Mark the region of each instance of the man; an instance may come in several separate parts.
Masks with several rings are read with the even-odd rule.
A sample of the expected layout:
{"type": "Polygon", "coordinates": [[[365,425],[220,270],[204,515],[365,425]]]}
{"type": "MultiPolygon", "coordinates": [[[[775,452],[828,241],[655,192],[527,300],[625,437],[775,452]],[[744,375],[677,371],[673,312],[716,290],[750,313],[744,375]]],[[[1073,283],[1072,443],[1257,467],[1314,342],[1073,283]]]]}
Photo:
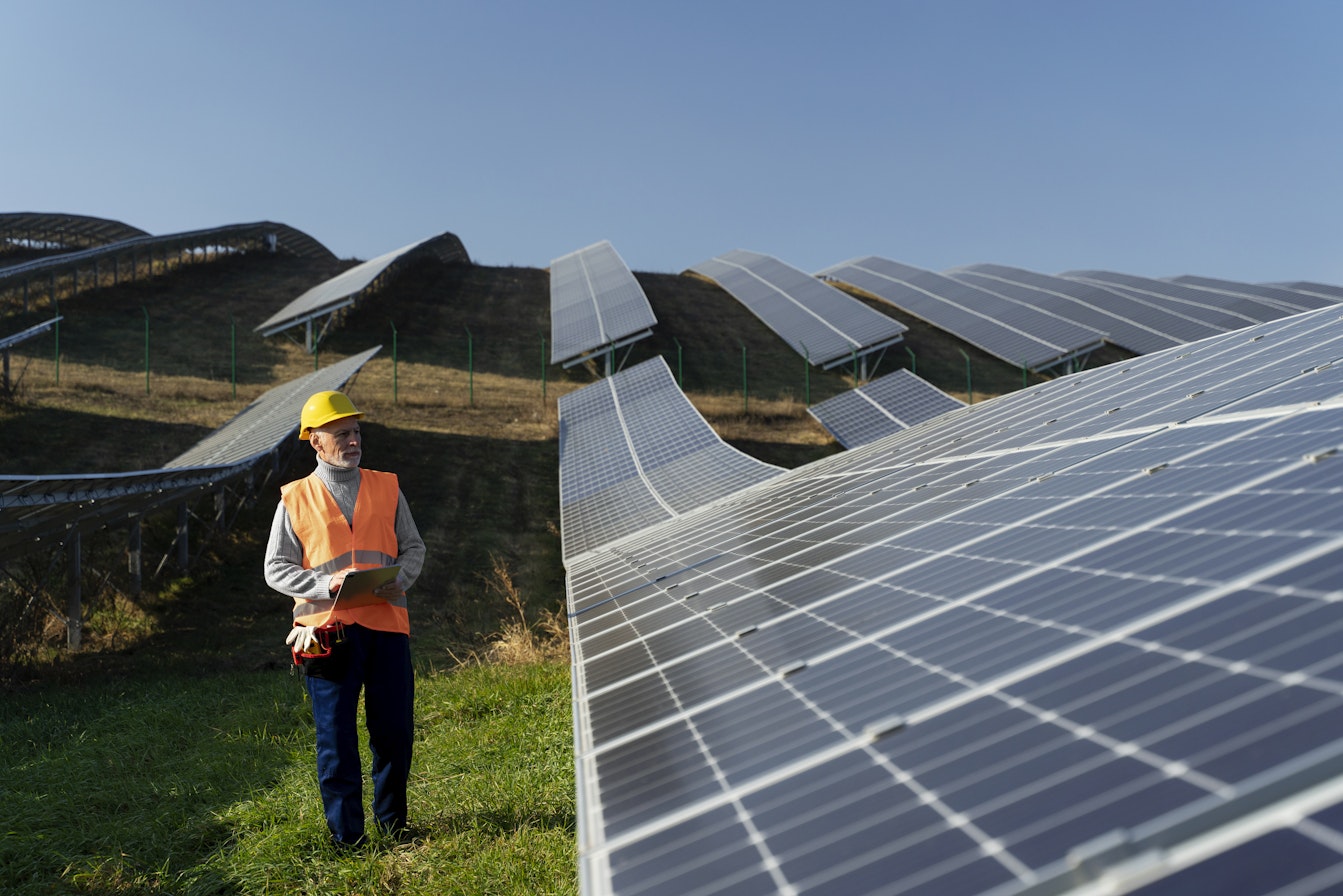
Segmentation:
{"type": "Polygon", "coordinates": [[[311,395],[300,413],[300,439],[310,442],[318,462],[313,474],[283,486],[265,554],[265,579],[272,588],[294,598],[293,627],[286,641],[305,676],[315,724],[319,784],[330,835],[337,848],[351,848],[366,842],[357,710],[362,688],[372,761],[373,810],[378,827],[394,837],[403,833],[407,823],[407,787],[413,740],[413,684],[406,593],[420,573],[426,550],[395,474],[361,469],[362,443],[359,412],[343,392],[327,391],[311,395]],[[340,589],[347,575],[356,569],[400,565],[396,579],[374,589],[377,599],[360,606],[341,606],[340,589]]]}

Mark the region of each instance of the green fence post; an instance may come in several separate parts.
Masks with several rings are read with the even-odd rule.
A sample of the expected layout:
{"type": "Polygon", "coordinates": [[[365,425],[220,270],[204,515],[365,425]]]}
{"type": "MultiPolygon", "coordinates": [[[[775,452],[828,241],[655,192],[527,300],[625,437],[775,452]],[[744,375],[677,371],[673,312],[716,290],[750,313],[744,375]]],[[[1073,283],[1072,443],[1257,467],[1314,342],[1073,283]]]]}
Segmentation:
{"type": "Polygon", "coordinates": [[[55,343],[54,358],[55,378],[55,382],[58,386],[60,382],[60,315],[58,302],[53,302],[56,320],[54,325],[55,343]]]}
{"type": "Polygon", "coordinates": [[[541,335],[541,376],[543,404],[547,396],[547,367],[546,338],[544,332],[541,335]]]}
{"type": "Polygon", "coordinates": [[[917,361],[915,353],[906,344],[905,349],[909,355],[911,360],[911,373],[917,375],[917,361]]]}
{"type": "Polygon", "coordinates": [[[1024,362],[1021,366],[1022,370],[1022,378],[1023,388],[1025,388],[1029,385],[1028,380],[1028,367],[1024,362]]]}
{"type": "Polygon", "coordinates": [[[677,380],[678,388],[683,388],[682,347],[678,340],[672,336],[677,348],[677,380]]]}
{"type": "Polygon", "coordinates": [[[742,380],[743,402],[743,414],[749,414],[749,408],[747,368],[747,349],[743,341],[741,342],[742,354],[742,380]]]}
{"type": "Polygon", "coordinates": [[[973,404],[973,392],[971,374],[971,366],[968,354],[962,349],[958,349],[965,359],[966,367],[967,393],[967,404],[973,404]]]}
{"type": "Polygon", "coordinates": [[[804,353],[804,398],[805,406],[810,407],[810,387],[809,376],[810,368],[809,351],[804,342],[799,341],[804,353]]]}
{"type": "Polygon", "coordinates": [[[469,394],[469,406],[474,407],[474,387],[473,382],[474,378],[473,363],[473,338],[469,328],[464,327],[468,337],[468,372],[469,394]]]}
{"type": "Polygon", "coordinates": [[[392,372],[393,392],[393,401],[395,406],[398,402],[398,332],[393,320],[389,319],[389,324],[392,330],[392,360],[393,368],[392,372]]]}
{"type": "Polygon", "coordinates": [[[146,395],[150,394],[150,322],[146,306],[142,305],[142,310],[144,317],[144,355],[145,377],[145,389],[146,395]]]}
{"type": "Polygon", "coordinates": [[[236,322],[230,309],[229,313],[231,336],[231,391],[232,399],[236,401],[236,387],[237,383],[236,366],[236,322]]]}

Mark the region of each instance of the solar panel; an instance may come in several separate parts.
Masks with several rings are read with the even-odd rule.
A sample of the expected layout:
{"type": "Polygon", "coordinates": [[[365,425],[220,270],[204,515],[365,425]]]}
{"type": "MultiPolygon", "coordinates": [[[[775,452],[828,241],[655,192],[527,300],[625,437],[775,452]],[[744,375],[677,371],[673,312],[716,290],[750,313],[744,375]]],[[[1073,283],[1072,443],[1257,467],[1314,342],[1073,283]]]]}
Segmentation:
{"type": "Polygon", "coordinates": [[[550,269],[551,326],[552,336],[551,363],[563,363],[568,366],[581,362],[594,353],[623,346],[649,335],[656,318],[640,285],[610,242],[603,241],[551,261],[550,269]]]}
{"type": "Polygon", "coordinates": [[[54,327],[64,316],[58,316],[47,321],[32,326],[6,337],[0,337],[0,351],[4,351],[29,339],[41,334],[54,327]]]}
{"type": "Polygon", "coordinates": [[[1187,275],[1171,278],[1170,282],[1209,290],[1218,293],[1255,297],[1265,302],[1268,306],[1283,312],[1264,319],[1273,319],[1277,317],[1330,306],[1343,300],[1343,295],[1331,298],[1272,284],[1250,284],[1200,276],[1187,275]]]}
{"type": "Polygon", "coordinates": [[[1343,286],[1302,281],[1297,281],[1288,283],[1274,284],[1294,291],[1327,298],[1336,302],[1343,301],[1343,286]]]}
{"type": "Polygon", "coordinates": [[[560,504],[564,557],[574,557],[610,541],[684,513],[777,475],[782,469],[753,459],[723,442],[679,390],[664,360],[659,356],[564,396],[559,399],[560,504]]]}
{"type": "Polygon", "coordinates": [[[21,212],[17,213],[0,213],[0,250],[7,245],[46,249],[58,248],[67,250],[97,246],[138,237],[148,236],[147,232],[122,222],[89,216],[54,213],[21,212]]]}
{"type": "Polygon", "coordinates": [[[995,894],[1094,893],[1335,892],[1343,871],[1343,515],[1343,362],[1343,316],[1329,308],[1042,383],[817,462],[569,561],[582,891],[588,894],[995,894]],[[1266,882],[1254,891],[1220,881],[1266,882]]]}
{"type": "Polygon", "coordinates": [[[829,368],[885,348],[901,340],[907,327],[809,275],[772,257],[743,250],[734,250],[688,269],[717,282],[813,365],[829,368]]]}
{"type": "Polygon", "coordinates": [[[873,255],[835,265],[820,272],[818,276],[849,283],[1015,366],[1038,370],[1055,366],[1100,347],[1104,333],[1052,314],[940,274],[873,255]]]}
{"type": "Polygon", "coordinates": [[[74,530],[88,531],[138,516],[193,495],[210,491],[230,479],[245,474],[285,440],[295,438],[301,403],[313,392],[341,388],[380,348],[374,348],[267,391],[228,423],[161,468],[114,474],[0,475],[0,550],[14,554],[42,539],[59,542],[74,530]]]}
{"type": "Polygon", "coordinates": [[[898,370],[856,388],[842,393],[808,408],[809,413],[830,432],[843,447],[851,449],[962,407],[965,403],[949,395],[907,370],[898,370]]]}
{"type": "Polygon", "coordinates": [[[1216,293],[1165,280],[1157,280],[1113,271],[1065,271],[1061,277],[1100,285],[1114,292],[1118,292],[1152,302],[1197,320],[1218,331],[1224,332],[1283,316],[1279,310],[1269,311],[1264,302],[1253,297],[1216,293]]]}
{"type": "Polygon", "coordinates": [[[1106,341],[1136,354],[1144,354],[1176,346],[1218,332],[1202,326],[1192,338],[1188,332],[1189,322],[1098,286],[1007,266],[990,264],[976,264],[947,271],[947,275],[985,290],[1023,301],[1058,302],[1050,307],[1056,312],[1105,334],[1106,341]]]}
{"type": "Polygon", "coordinates": [[[270,336],[301,324],[310,324],[314,320],[354,304],[360,294],[397,263],[425,253],[432,253],[444,262],[469,260],[459,239],[451,233],[444,233],[397,249],[360,264],[307,290],[254,329],[264,336],[270,336]]]}

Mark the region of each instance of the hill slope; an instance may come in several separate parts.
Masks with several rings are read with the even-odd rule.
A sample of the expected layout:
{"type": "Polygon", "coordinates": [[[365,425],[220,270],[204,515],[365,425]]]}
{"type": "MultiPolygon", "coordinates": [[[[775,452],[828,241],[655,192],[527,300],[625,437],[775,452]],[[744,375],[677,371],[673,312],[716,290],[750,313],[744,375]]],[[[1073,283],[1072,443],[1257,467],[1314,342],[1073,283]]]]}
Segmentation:
{"type": "MultiPolygon", "coordinates": [[[[418,262],[342,318],[314,359],[292,338],[261,339],[251,328],[301,292],[343,267],[276,256],[242,256],[178,269],[154,280],[61,297],[58,364],[54,334],[22,344],[13,355],[14,398],[0,406],[7,444],[0,472],[26,474],[147,469],[161,464],[224,422],[267,388],[374,345],[384,347],[348,390],[366,416],[365,464],[398,472],[430,551],[417,593],[416,622],[421,657],[440,664],[483,647],[504,621],[517,616],[505,599],[518,593],[529,619],[563,609],[564,575],[559,556],[557,401],[561,394],[596,381],[593,363],[565,370],[548,364],[549,280],[545,270],[418,262]]],[[[639,273],[659,323],[654,335],[616,358],[624,367],[662,354],[693,402],[727,441],[767,462],[794,467],[838,449],[805,408],[853,385],[846,373],[813,370],[752,315],[713,284],[686,275],[639,273]]],[[[121,660],[187,627],[239,664],[272,664],[288,613],[260,578],[260,554],[280,483],[307,473],[312,460],[302,451],[293,466],[266,484],[253,510],[191,570],[187,587],[169,564],[138,599],[125,598],[124,533],[106,532],[85,544],[86,643],[96,652],[119,649],[121,660]],[[226,594],[218,572],[227,566],[234,574],[226,594]]],[[[952,394],[967,396],[965,362],[956,342],[914,321],[907,340],[919,374],[952,394]]],[[[975,398],[1021,386],[1021,373],[973,351],[975,398]]],[[[14,295],[1,297],[6,333],[50,316],[40,298],[25,314],[14,295]]],[[[146,556],[167,552],[172,529],[162,525],[147,532],[146,556]]],[[[60,644],[59,630],[27,612],[39,641],[51,649],[60,644]]],[[[910,364],[910,350],[889,352],[877,374],[910,364]]]]}

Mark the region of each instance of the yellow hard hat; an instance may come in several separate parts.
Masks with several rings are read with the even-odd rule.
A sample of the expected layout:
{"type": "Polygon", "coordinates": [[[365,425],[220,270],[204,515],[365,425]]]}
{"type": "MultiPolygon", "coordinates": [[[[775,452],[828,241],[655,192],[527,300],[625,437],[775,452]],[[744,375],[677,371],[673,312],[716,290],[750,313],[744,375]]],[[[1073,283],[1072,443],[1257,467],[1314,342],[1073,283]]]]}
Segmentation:
{"type": "Polygon", "coordinates": [[[357,410],[347,396],[337,391],[323,391],[314,394],[307,399],[301,412],[299,439],[305,441],[309,439],[313,430],[335,420],[347,417],[362,417],[362,413],[357,410]]]}

